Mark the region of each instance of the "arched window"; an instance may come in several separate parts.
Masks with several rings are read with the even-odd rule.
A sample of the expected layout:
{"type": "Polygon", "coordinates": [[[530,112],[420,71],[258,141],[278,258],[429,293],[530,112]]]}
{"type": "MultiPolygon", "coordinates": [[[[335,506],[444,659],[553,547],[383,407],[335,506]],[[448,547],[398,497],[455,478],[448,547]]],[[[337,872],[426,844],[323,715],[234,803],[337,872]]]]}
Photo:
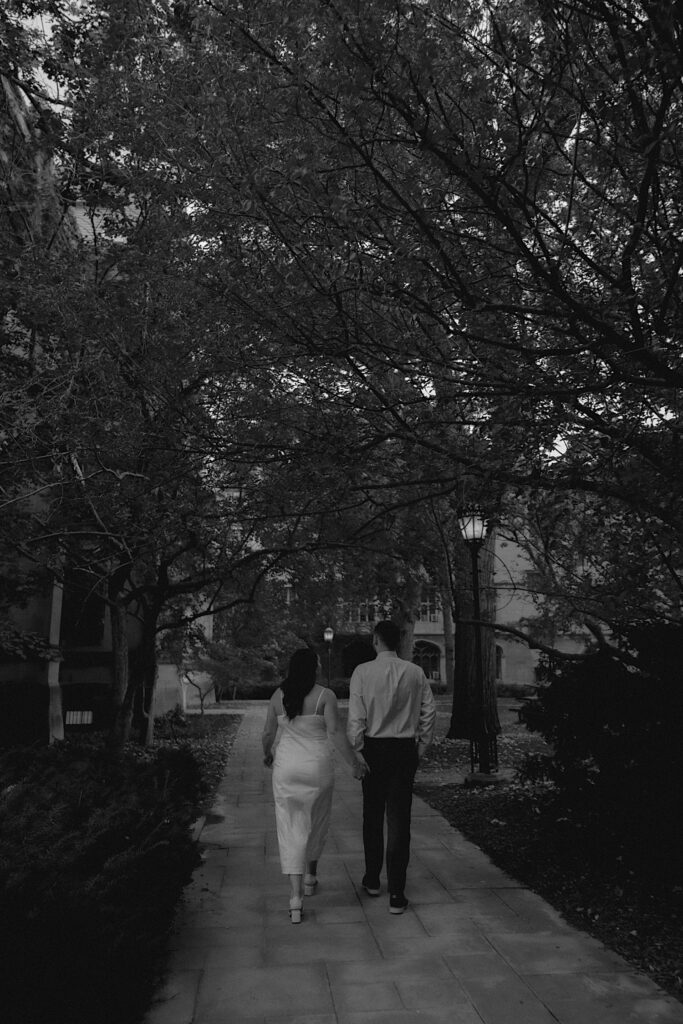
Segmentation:
{"type": "Polygon", "coordinates": [[[413,656],[413,662],[422,668],[427,678],[434,681],[441,681],[441,653],[440,649],[436,644],[421,640],[414,643],[413,656]]]}

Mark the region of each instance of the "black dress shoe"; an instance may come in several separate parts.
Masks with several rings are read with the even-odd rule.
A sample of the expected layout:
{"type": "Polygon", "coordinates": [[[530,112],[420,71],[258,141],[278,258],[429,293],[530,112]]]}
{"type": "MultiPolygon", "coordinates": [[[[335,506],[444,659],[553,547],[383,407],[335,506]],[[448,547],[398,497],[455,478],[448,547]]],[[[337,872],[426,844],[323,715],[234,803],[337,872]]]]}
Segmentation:
{"type": "Polygon", "coordinates": [[[375,897],[380,896],[380,887],[379,882],[375,883],[372,883],[368,881],[367,877],[364,877],[362,881],[362,886],[368,895],[375,897]]]}
{"type": "Polygon", "coordinates": [[[405,894],[395,894],[390,896],[390,904],[389,909],[391,914],[403,914],[408,905],[408,901],[404,895],[405,894]]]}

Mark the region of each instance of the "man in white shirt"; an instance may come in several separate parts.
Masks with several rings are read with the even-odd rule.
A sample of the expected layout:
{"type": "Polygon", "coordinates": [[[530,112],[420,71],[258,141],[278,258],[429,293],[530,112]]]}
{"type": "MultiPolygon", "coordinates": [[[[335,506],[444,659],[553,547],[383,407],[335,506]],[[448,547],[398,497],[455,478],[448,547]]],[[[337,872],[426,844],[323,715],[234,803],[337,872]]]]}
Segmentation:
{"type": "Polygon", "coordinates": [[[369,895],[378,896],[380,892],[380,876],[384,860],[384,818],[387,822],[386,865],[391,914],[402,914],[408,905],[404,890],[410,851],[410,827],[413,785],[419,758],[432,741],[436,718],[436,707],[431,689],[422,669],[413,663],[400,659],[396,653],[400,642],[400,628],[393,622],[385,620],[376,624],[373,637],[376,659],[358,666],[351,676],[347,733],[352,748],[361,753],[370,770],[363,779],[363,835],[365,858],[365,874],[361,883],[369,895]]]}

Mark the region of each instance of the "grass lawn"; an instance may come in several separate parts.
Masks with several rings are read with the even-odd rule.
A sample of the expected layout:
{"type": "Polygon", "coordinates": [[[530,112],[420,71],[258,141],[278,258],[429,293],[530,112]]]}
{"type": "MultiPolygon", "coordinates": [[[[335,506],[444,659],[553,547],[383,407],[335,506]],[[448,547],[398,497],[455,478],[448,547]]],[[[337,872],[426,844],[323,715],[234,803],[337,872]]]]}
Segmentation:
{"type": "MultiPolygon", "coordinates": [[[[660,984],[666,991],[683,1001],[683,869],[679,885],[660,885],[656,877],[642,877],[603,856],[589,834],[557,819],[551,809],[552,792],[547,785],[532,786],[515,783],[487,788],[473,788],[441,781],[444,772],[454,768],[466,773],[470,772],[468,742],[444,740],[450,718],[444,702],[440,707],[435,742],[421,763],[421,781],[416,784],[416,792],[481,849],[503,870],[543,897],[573,925],[594,936],[660,984]]],[[[545,748],[542,739],[517,722],[513,701],[500,701],[502,733],[499,739],[500,768],[518,768],[526,753],[535,753],[545,748]]]]}

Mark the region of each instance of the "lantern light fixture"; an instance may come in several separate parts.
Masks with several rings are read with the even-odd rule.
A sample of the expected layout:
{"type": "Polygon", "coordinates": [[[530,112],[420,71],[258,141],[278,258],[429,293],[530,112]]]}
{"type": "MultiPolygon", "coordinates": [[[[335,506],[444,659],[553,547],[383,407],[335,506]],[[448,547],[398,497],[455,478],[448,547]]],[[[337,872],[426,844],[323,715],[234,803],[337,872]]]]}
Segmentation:
{"type": "Polygon", "coordinates": [[[329,626],[324,629],[323,634],[324,640],[327,645],[327,684],[329,688],[331,684],[331,666],[332,644],[334,637],[334,630],[329,626]]]}
{"type": "Polygon", "coordinates": [[[488,533],[490,524],[484,512],[479,508],[470,508],[459,511],[458,520],[460,529],[462,536],[466,543],[478,546],[484,542],[488,533]]]}

